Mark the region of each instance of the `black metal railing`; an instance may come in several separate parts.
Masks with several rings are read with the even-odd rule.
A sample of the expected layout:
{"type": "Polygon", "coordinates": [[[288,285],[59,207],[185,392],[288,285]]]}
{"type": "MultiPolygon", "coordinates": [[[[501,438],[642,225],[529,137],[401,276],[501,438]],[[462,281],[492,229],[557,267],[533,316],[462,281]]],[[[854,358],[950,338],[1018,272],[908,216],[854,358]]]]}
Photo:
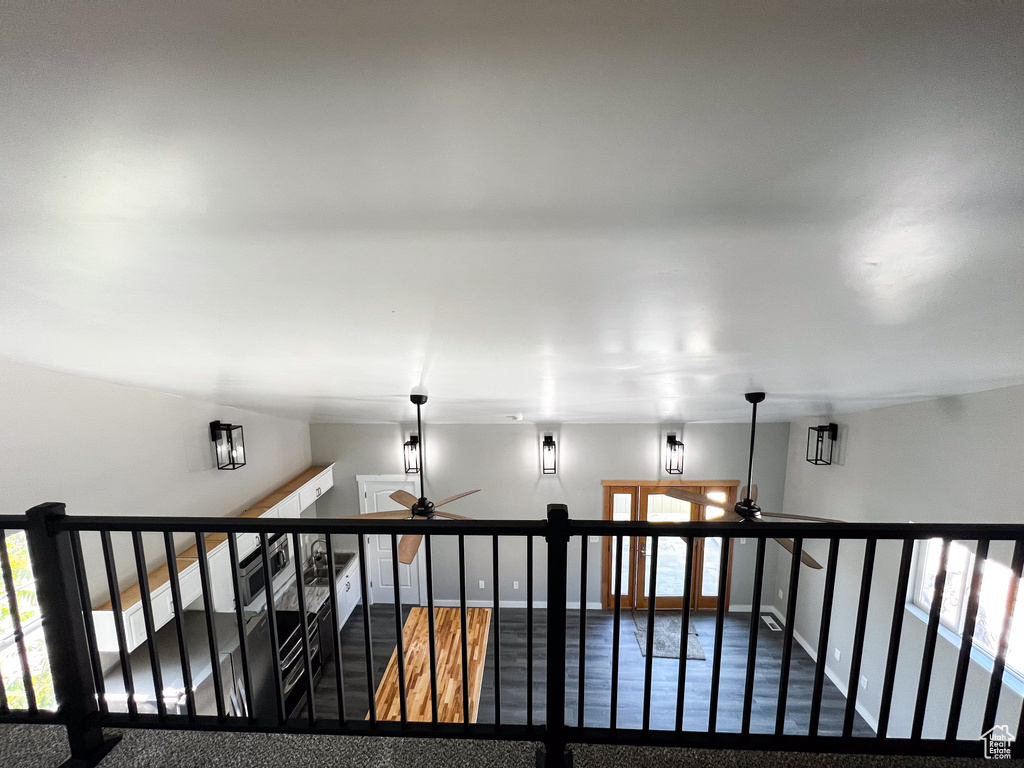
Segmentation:
{"type": "MultiPolygon", "coordinates": [[[[978,707],[965,694],[985,565],[992,545],[1013,546],[1005,606],[980,718],[983,732],[995,725],[1003,692],[1011,625],[1024,554],[1024,525],[886,524],[791,524],[652,523],[570,520],[564,505],[550,505],[546,520],[293,520],[68,516],[62,504],[48,504],[0,521],[7,534],[24,529],[32,564],[57,710],[37,707],[6,539],[0,539],[4,592],[26,697],[24,708],[10,707],[7,689],[0,689],[0,721],[61,723],[67,726],[73,757],[94,764],[113,744],[102,737],[102,727],[187,729],[522,740],[543,742],[547,767],[565,765],[566,749],[575,742],[899,754],[980,755],[978,740],[958,738],[964,707],[978,707]],[[908,654],[903,630],[917,541],[942,541],[933,595],[943,596],[950,542],[971,542],[975,554],[951,694],[937,705],[931,687],[943,599],[932,599],[922,646],[908,654]],[[278,613],[275,579],[263,579],[261,609],[247,610],[242,597],[252,589],[241,573],[241,537],[254,536],[263,574],[275,574],[274,539],[283,533],[295,556],[281,578],[304,584],[303,536],[324,538],[328,561],[328,610],[322,620],[303,589],[297,589],[298,639],[284,656],[278,613]],[[409,710],[404,607],[400,588],[399,537],[422,534],[428,626],[429,712],[409,710]],[[814,649],[809,687],[806,729],[793,729],[791,687],[800,606],[802,554],[813,539],[828,546],[814,649]],[[861,552],[856,602],[841,607],[855,617],[845,700],[828,736],[822,733],[824,693],[835,673],[826,670],[841,553],[861,552]],[[440,713],[435,578],[458,571],[461,722],[446,722],[440,713]],[[646,627],[641,684],[624,696],[622,665],[638,648],[623,648],[623,560],[631,542],[649,539],[648,574],[639,575],[649,604],[633,618],[646,627]],[[478,681],[493,701],[492,722],[470,722],[481,693],[471,690],[467,581],[471,569],[492,579],[488,603],[492,670],[478,681]],[[695,543],[719,538],[716,609],[699,615],[713,637],[710,661],[697,668],[687,661],[688,628],[693,617],[695,543]],[[778,659],[767,660],[760,621],[767,550],[773,536],[793,539],[778,659]],[[655,661],[659,559],[666,540],[685,543],[683,560],[673,560],[680,582],[678,662],[655,661]],[[857,732],[858,690],[870,613],[891,615],[876,728],[857,732]],[[340,616],[335,544],[345,534],[357,534],[360,603],[350,632],[340,616]],[[365,536],[383,536],[391,555],[393,619],[372,613],[365,536]],[[728,614],[730,564],[738,535],[755,542],[749,620],[728,614]],[[917,688],[909,735],[896,737],[889,733],[898,665],[920,655],[917,688]],[[616,544],[609,610],[588,607],[595,585],[588,545],[591,537],[616,544]],[[398,718],[387,721],[378,709],[379,657],[374,655],[375,637],[396,648],[398,718]],[[898,574],[878,605],[876,558],[880,541],[900,548],[898,574]],[[503,607],[499,587],[512,573],[526,580],[526,606],[503,607]],[[199,591],[183,585],[178,566],[182,544],[195,544],[199,591]],[[925,717],[931,707],[943,706],[944,738],[925,738],[925,717]],[[127,584],[136,582],[139,608],[126,623],[121,594],[127,584]],[[525,669],[511,669],[502,644],[525,643],[525,669]],[[547,544],[541,551],[544,606],[537,606],[534,567],[539,537],[547,544]],[[753,717],[768,698],[775,709],[773,726],[758,732],[753,717]],[[227,556],[212,563],[207,534],[225,536],[227,556]],[[167,580],[167,594],[154,604],[153,573],[167,580]],[[526,683],[522,694],[506,691],[510,674],[526,683]],[[525,639],[502,628],[524,620],[525,639]],[[438,546],[454,548],[457,557],[438,559],[438,546]],[[250,629],[266,615],[267,638],[250,629]],[[169,697],[167,670],[182,682],[169,697]],[[345,665],[344,654],[354,650],[363,659],[345,665]],[[99,546],[83,546],[83,536],[98,538],[99,546]],[[326,655],[333,654],[333,675],[327,676],[326,655]],[[535,700],[543,702],[543,717],[535,717],[535,700]],[[269,685],[261,688],[262,670],[269,670],[269,685]],[[109,597],[110,608],[97,612],[103,597],[109,597]]],[[[1019,731],[1024,714],[1012,713],[1019,731]]]]}

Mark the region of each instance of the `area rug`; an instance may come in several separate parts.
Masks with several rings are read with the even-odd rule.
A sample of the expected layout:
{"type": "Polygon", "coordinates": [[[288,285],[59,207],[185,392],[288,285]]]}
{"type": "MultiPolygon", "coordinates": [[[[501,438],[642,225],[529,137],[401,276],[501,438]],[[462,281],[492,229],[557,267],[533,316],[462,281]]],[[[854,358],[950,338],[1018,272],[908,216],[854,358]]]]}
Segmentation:
{"type": "MultiPolygon", "coordinates": [[[[681,622],[681,614],[677,611],[656,611],[654,625],[654,657],[669,658],[679,658],[681,622]]],[[[632,613],[635,629],[635,634],[642,653],[646,657],[648,616],[646,611],[637,611],[632,613]]],[[[687,642],[687,659],[705,660],[706,656],[698,639],[696,629],[691,620],[689,627],[687,642]]]]}

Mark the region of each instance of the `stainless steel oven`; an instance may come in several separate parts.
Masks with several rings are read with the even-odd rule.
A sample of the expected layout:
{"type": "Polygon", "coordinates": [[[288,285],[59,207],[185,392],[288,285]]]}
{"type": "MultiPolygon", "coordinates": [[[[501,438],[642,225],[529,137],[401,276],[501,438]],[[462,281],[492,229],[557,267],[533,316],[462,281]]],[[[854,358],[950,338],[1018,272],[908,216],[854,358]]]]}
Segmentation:
{"type": "MultiPolygon", "coordinates": [[[[257,549],[244,558],[239,565],[241,585],[241,597],[244,606],[249,606],[258,601],[265,595],[265,586],[267,582],[267,576],[264,572],[261,547],[257,549]]],[[[282,534],[278,534],[268,541],[268,555],[270,570],[269,578],[272,585],[277,576],[287,568],[291,561],[290,550],[287,538],[282,534]]]]}

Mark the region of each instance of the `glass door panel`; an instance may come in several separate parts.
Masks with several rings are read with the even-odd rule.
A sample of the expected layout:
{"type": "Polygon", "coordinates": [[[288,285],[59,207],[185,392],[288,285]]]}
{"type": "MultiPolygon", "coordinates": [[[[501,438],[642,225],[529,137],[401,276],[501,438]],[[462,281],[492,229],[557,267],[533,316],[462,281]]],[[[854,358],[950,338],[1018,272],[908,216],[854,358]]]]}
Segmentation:
{"type": "MultiPolygon", "coordinates": [[[[721,562],[722,541],[720,537],[708,537],[700,540],[699,573],[699,586],[694,607],[701,609],[717,609],[717,600],[721,562]]],[[[729,489],[721,488],[705,488],[704,493],[711,498],[722,503],[722,507],[708,506],[702,508],[701,519],[708,521],[718,520],[724,515],[724,511],[730,503],[731,494],[729,489]]]]}
{"type": "MultiPolygon", "coordinates": [[[[679,537],[659,537],[656,608],[682,608],[685,573],[690,564],[685,540],[679,537]]],[[[665,495],[660,488],[641,488],[639,519],[651,522],[687,522],[694,519],[698,506],[665,495]]],[[[638,591],[636,604],[638,608],[646,608],[649,603],[652,561],[653,539],[648,537],[641,541],[638,564],[642,578],[643,589],[638,591]]]]}
{"type": "MultiPolygon", "coordinates": [[[[622,568],[621,574],[617,572],[618,548],[618,537],[605,537],[606,566],[605,573],[610,575],[605,581],[604,605],[613,608],[617,579],[620,583],[622,605],[632,608],[635,579],[635,547],[630,537],[623,537],[622,568]]],[[[609,487],[607,491],[606,506],[606,518],[619,522],[629,522],[636,520],[636,509],[637,489],[632,487],[609,487]]]]}

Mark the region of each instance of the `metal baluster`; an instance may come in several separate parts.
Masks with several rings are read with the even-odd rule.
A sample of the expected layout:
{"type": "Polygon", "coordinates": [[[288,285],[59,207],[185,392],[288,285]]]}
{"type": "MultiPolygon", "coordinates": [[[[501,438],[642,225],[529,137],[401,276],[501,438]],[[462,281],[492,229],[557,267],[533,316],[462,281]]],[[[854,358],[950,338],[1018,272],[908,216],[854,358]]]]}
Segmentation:
{"type": "Polygon", "coordinates": [[[947,559],[949,539],[942,537],[939,557],[940,567],[934,583],[934,589],[922,658],[917,698],[911,733],[911,738],[915,740],[921,739],[929,690],[933,659],[947,572],[947,559]]]}
{"type": "Polygon", "coordinates": [[[118,648],[118,652],[127,699],[126,704],[130,720],[136,720],[138,715],[133,678],[126,637],[118,580],[109,531],[101,531],[100,535],[105,564],[108,586],[118,648]]]}
{"type": "Polygon", "coordinates": [[[784,735],[785,718],[793,641],[795,626],[795,614],[801,562],[803,539],[798,537],[794,539],[794,545],[790,573],[789,590],[781,667],[775,734],[779,736],[784,735]]]}
{"type": "Polygon", "coordinates": [[[498,536],[492,536],[493,548],[493,588],[494,648],[495,710],[495,726],[501,726],[501,675],[500,629],[499,552],[499,541],[498,536]]]}
{"type": "Polygon", "coordinates": [[[175,566],[176,562],[176,556],[172,533],[165,530],[164,535],[165,555],[167,563],[178,646],[182,673],[187,715],[190,721],[194,721],[196,717],[196,711],[191,669],[191,665],[183,623],[183,608],[180,587],[179,576],[175,566]]]}
{"type": "Polygon", "coordinates": [[[329,598],[331,602],[331,618],[338,708],[340,725],[345,725],[346,719],[344,688],[344,675],[338,609],[339,604],[338,599],[335,557],[331,533],[326,533],[325,538],[328,566],[329,598]]]}
{"type": "Polygon", "coordinates": [[[167,714],[163,693],[163,682],[155,634],[155,625],[143,542],[141,532],[132,531],[132,540],[141,599],[144,623],[147,638],[148,654],[150,658],[155,698],[158,716],[162,720],[166,718],[167,714]]]}
{"type": "Polygon", "coordinates": [[[1018,540],[1015,545],[1011,565],[1011,576],[1005,606],[1005,612],[996,653],[994,658],[982,728],[982,733],[987,733],[995,724],[999,698],[1003,683],[1003,676],[1009,640],[1009,633],[1016,604],[1019,583],[1024,562],[1024,540],[1018,540]]]}
{"type": "Polygon", "coordinates": [[[28,713],[36,714],[38,710],[21,619],[16,590],[7,546],[5,530],[0,529],[0,561],[7,598],[9,614],[11,619],[15,641],[20,663],[28,713]]]}
{"type": "Polygon", "coordinates": [[[876,539],[867,539],[862,570],[861,584],[852,653],[850,675],[847,688],[847,698],[843,729],[844,739],[852,736],[863,651],[863,644],[870,598],[870,589],[873,576],[873,569],[877,543],[876,539]]]}
{"type": "Polygon", "coordinates": [[[724,628],[724,619],[728,573],[728,561],[731,539],[721,536],[720,568],[716,610],[716,633],[714,646],[712,676],[709,709],[709,724],[708,731],[714,733],[717,729],[717,716],[724,628]]]}
{"type": "Polygon", "coordinates": [[[533,549],[534,541],[530,534],[527,538],[527,726],[533,726],[533,709],[534,693],[533,686],[534,670],[533,647],[533,611],[534,607],[533,582],[533,549]]]}
{"type": "Polygon", "coordinates": [[[819,732],[821,702],[828,652],[831,617],[834,600],[834,592],[840,540],[834,537],[830,540],[826,568],[826,575],[823,593],[823,601],[812,690],[812,696],[809,723],[809,736],[817,736],[819,732]]]}
{"type": "Polygon", "coordinates": [[[583,727],[585,723],[585,692],[586,648],[586,625],[588,570],[588,540],[586,534],[580,538],[581,544],[580,613],[579,640],[579,681],[577,723],[578,727],[583,727]]]}
{"type": "Polygon", "coordinates": [[[623,537],[619,534],[616,539],[615,599],[613,609],[613,635],[610,704],[610,728],[615,730],[617,722],[617,713],[620,631],[621,605],[622,565],[623,555],[622,551],[623,537]]]}
{"type": "MultiPolygon", "coordinates": [[[[301,643],[305,675],[306,701],[307,718],[310,726],[314,726],[316,720],[313,683],[312,656],[310,646],[310,633],[304,583],[302,559],[300,555],[302,551],[298,533],[292,532],[292,545],[296,576],[296,589],[300,626],[302,633],[301,643]]],[[[321,649],[321,662],[323,658],[323,653],[321,649]]]]}
{"type": "Polygon", "coordinates": [[[894,600],[886,667],[884,675],[877,731],[877,738],[886,739],[891,708],[891,703],[900,644],[914,544],[914,539],[904,539],[903,544],[897,586],[894,600]]]}
{"type": "Polygon", "coordinates": [[[464,535],[459,533],[458,538],[459,570],[460,597],[461,637],[462,695],[463,724],[468,723],[470,718],[468,670],[467,623],[465,554],[464,535]]]}
{"type": "Polygon", "coordinates": [[[687,661],[688,655],[688,639],[690,619],[690,607],[692,591],[692,576],[693,550],[694,540],[693,536],[686,536],[686,555],[684,569],[683,603],[681,621],[680,651],[678,672],[677,689],[676,716],[675,731],[682,732],[683,723],[687,661]]]}
{"type": "Polygon", "coordinates": [[[246,712],[249,718],[255,718],[251,677],[249,663],[249,647],[245,624],[244,609],[241,598],[242,590],[241,578],[238,568],[239,561],[235,533],[228,533],[227,539],[235,607],[237,629],[239,640],[240,659],[242,667],[245,696],[246,712]]]}
{"type": "MultiPolygon", "coordinates": [[[[102,665],[100,658],[96,636],[92,605],[82,550],[80,532],[74,530],[70,535],[71,548],[73,553],[75,574],[79,590],[79,598],[82,608],[94,685],[96,692],[96,698],[99,711],[104,715],[108,714],[102,665]]],[[[0,680],[0,692],[4,691],[0,680]]]]}
{"type": "Polygon", "coordinates": [[[400,719],[404,727],[408,722],[404,648],[404,633],[402,617],[402,605],[400,593],[399,562],[398,558],[397,535],[391,534],[394,603],[396,627],[396,649],[399,689],[400,719]]]}
{"type": "Polygon", "coordinates": [[[431,723],[436,726],[438,722],[438,706],[437,683],[435,611],[434,607],[431,536],[427,533],[424,537],[425,546],[428,612],[428,639],[430,659],[431,709],[431,723]]]}
{"type": "Polygon", "coordinates": [[[652,689],[652,669],[654,645],[654,624],[657,588],[658,551],[659,545],[659,537],[655,535],[650,537],[652,544],[650,586],[649,585],[648,602],[647,633],[645,667],[642,730],[649,731],[650,723],[651,697],[652,689]]]}
{"type": "Polygon", "coordinates": [[[204,609],[208,636],[217,715],[221,721],[226,717],[224,702],[223,682],[220,665],[220,653],[213,608],[209,574],[209,566],[205,543],[205,535],[201,532],[195,532],[204,609]]]}
{"type": "Polygon", "coordinates": [[[267,533],[259,533],[259,542],[261,559],[264,575],[264,589],[268,619],[268,625],[271,644],[271,656],[274,672],[275,690],[279,724],[284,725],[288,714],[285,708],[280,649],[280,641],[276,619],[276,607],[274,602],[273,583],[270,576],[271,572],[269,557],[267,533]]]}
{"type": "Polygon", "coordinates": [[[759,537],[757,542],[749,635],[741,733],[746,734],[750,733],[750,726],[756,666],[757,649],[763,581],[763,575],[766,550],[766,537],[759,537]]]}
{"type": "Polygon", "coordinates": [[[372,725],[377,724],[377,718],[375,696],[375,690],[376,686],[374,677],[371,628],[368,593],[368,575],[365,554],[364,536],[360,534],[358,538],[358,551],[361,579],[361,596],[364,631],[364,642],[366,669],[368,704],[368,715],[372,725]]]}
{"type": "Polygon", "coordinates": [[[946,740],[955,740],[958,731],[965,686],[970,664],[970,658],[972,649],[985,561],[988,556],[989,540],[979,539],[976,544],[975,558],[960,646],[947,724],[946,740]]]}

